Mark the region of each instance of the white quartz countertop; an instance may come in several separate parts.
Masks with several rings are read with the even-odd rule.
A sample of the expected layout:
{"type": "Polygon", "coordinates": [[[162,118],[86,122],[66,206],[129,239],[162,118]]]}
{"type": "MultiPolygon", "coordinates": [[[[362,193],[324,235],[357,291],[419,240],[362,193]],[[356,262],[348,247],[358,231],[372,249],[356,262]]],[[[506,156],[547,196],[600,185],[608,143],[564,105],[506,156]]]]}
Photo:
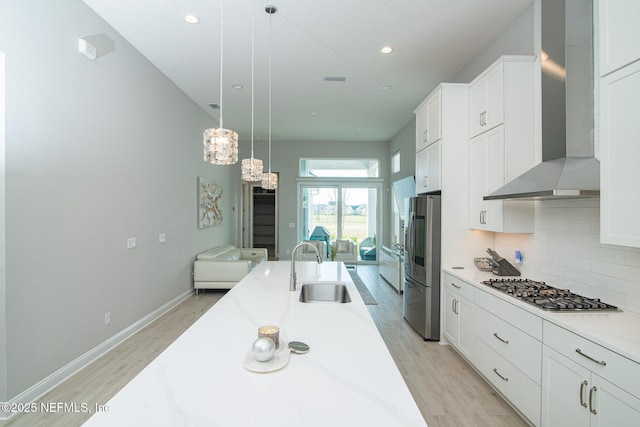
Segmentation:
{"type": "Polygon", "coordinates": [[[290,261],[262,262],[107,403],[108,411],[97,413],[87,421],[86,426],[323,426],[427,426],[356,288],[342,263],[326,262],[320,265],[310,262],[297,262],[299,282],[316,280],[345,282],[353,302],[345,304],[299,302],[300,287],[294,292],[289,291],[290,261]],[[277,325],[281,331],[280,339],[286,341],[303,341],[311,347],[307,354],[292,354],[286,368],[268,373],[254,373],[243,368],[243,360],[257,336],[258,326],[277,325]]]}
{"type": "MultiPolygon", "coordinates": [[[[443,268],[445,272],[474,285],[479,289],[502,299],[563,328],[567,329],[634,361],[640,364],[640,313],[624,310],[620,312],[596,311],[556,312],[542,310],[481,283],[482,281],[498,277],[490,273],[468,268],[459,269],[443,268]]],[[[537,277],[526,277],[535,281],[537,277]]],[[[554,286],[553,282],[547,284],[554,286]]]]}

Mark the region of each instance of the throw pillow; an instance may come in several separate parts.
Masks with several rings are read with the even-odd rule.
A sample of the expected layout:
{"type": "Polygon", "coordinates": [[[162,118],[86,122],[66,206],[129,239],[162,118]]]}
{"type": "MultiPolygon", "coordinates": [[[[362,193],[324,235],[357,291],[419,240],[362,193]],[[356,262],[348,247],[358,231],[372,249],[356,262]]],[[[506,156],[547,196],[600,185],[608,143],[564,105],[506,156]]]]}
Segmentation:
{"type": "Polygon", "coordinates": [[[337,243],[338,248],[338,252],[349,252],[349,241],[345,240],[338,240],[337,243]]]}

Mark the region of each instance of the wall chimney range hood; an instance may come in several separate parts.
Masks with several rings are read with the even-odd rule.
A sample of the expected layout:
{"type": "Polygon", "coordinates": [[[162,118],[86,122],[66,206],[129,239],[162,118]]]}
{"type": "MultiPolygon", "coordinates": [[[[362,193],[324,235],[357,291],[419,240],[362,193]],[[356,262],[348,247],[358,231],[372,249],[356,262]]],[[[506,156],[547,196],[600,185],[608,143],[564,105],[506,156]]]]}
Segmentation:
{"type": "Polygon", "coordinates": [[[541,0],[541,25],[542,47],[541,63],[542,73],[542,162],[484,198],[484,200],[540,200],[595,197],[600,196],[600,162],[594,157],[593,136],[593,5],[591,0],[541,0]]]}

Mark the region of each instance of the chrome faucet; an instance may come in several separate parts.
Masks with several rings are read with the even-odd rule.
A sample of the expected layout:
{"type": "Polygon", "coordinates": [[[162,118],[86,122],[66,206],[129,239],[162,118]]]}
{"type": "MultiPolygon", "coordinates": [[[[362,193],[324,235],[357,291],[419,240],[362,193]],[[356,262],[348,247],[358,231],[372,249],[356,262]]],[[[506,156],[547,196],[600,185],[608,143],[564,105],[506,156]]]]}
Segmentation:
{"type": "Polygon", "coordinates": [[[314,249],[317,259],[318,264],[322,264],[322,259],[320,255],[316,246],[307,242],[302,242],[296,245],[292,251],[291,269],[290,282],[290,291],[296,291],[296,286],[297,276],[295,268],[295,255],[297,250],[301,247],[306,245],[314,249]]]}

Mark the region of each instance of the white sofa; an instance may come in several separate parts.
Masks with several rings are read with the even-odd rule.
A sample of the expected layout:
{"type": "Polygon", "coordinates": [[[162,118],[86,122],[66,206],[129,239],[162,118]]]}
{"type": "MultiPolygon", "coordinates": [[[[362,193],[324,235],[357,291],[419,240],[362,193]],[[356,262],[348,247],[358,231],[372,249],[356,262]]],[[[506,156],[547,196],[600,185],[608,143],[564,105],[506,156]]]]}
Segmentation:
{"type": "MultiPolygon", "coordinates": [[[[300,261],[317,261],[317,256],[315,251],[307,245],[301,247],[296,254],[296,259],[300,261]]],[[[308,243],[316,247],[321,258],[321,260],[326,261],[326,244],[324,241],[314,240],[304,240],[300,243],[308,243]]]]}
{"type": "Polygon", "coordinates": [[[358,258],[357,245],[353,241],[349,240],[338,240],[331,242],[331,251],[336,250],[335,255],[332,261],[342,262],[346,265],[357,266],[357,256],[358,258]]]}
{"type": "Polygon", "coordinates": [[[232,245],[226,245],[213,248],[198,254],[194,263],[194,270],[193,272],[194,286],[197,295],[199,289],[230,289],[250,272],[253,266],[268,258],[268,253],[266,248],[237,248],[232,245]]]}

